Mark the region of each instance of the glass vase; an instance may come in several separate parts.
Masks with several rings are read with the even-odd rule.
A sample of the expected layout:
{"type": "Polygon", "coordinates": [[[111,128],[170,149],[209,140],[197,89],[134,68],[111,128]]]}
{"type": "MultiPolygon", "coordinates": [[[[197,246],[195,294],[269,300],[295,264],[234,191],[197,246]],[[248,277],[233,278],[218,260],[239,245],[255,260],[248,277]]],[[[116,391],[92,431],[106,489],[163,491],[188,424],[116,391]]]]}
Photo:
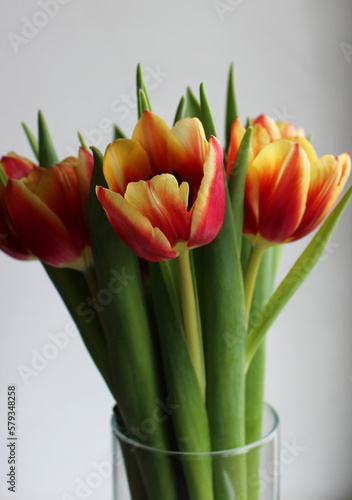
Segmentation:
{"type": "Polygon", "coordinates": [[[115,417],[112,418],[113,442],[113,500],[279,500],[280,463],[279,458],[279,419],[274,409],[269,404],[264,404],[263,412],[262,435],[261,439],[245,446],[229,450],[206,453],[186,453],[160,450],[146,446],[124,435],[118,428],[115,417]],[[170,471],[170,475],[160,474],[161,470],[165,471],[166,466],[170,471]],[[202,484],[203,492],[198,488],[202,484]]]}

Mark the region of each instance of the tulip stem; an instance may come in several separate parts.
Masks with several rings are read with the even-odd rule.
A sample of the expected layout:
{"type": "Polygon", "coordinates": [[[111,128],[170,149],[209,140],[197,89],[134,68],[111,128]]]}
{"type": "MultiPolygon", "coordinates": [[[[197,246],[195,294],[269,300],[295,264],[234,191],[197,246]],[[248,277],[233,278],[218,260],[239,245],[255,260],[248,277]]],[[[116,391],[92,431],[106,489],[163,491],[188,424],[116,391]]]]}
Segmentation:
{"type": "Polygon", "coordinates": [[[254,246],[251,250],[246,269],[244,277],[244,287],[245,301],[246,321],[248,326],[253,294],[257,276],[261,260],[265,249],[260,247],[254,246]]]}
{"type": "Polygon", "coordinates": [[[189,251],[184,249],[177,258],[178,271],[180,280],[180,287],[183,321],[186,339],[193,364],[204,400],[205,398],[205,376],[204,357],[200,324],[193,280],[193,276],[190,261],[189,251]]]}

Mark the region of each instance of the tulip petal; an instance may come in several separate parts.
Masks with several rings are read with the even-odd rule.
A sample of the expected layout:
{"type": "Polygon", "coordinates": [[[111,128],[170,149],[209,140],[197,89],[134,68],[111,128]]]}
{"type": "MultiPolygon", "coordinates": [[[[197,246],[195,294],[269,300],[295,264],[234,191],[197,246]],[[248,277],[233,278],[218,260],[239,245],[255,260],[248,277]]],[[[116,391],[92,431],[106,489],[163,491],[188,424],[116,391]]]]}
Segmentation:
{"type": "Polygon", "coordinates": [[[152,178],[149,182],[142,181],[129,184],[125,194],[125,199],[137,208],[141,214],[145,216],[150,222],[154,228],[159,228],[169,241],[172,248],[178,243],[189,239],[191,224],[191,214],[188,210],[189,188],[188,184],[184,182],[179,186],[175,177],[170,174],[162,174],[152,178]]]}
{"type": "Polygon", "coordinates": [[[298,135],[296,130],[294,126],[291,124],[287,122],[278,122],[276,123],[280,133],[281,138],[288,137],[295,137],[298,135]]]}
{"type": "Polygon", "coordinates": [[[253,158],[255,158],[265,146],[269,145],[271,141],[269,134],[266,129],[259,124],[255,124],[253,127],[251,146],[253,158]]]}
{"type": "Polygon", "coordinates": [[[146,180],[152,175],[152,170],[146,153],[138,142],[130,139],[118,139],[108,146],[105,153],[103,163],[103,170],[105,178],[110,189],[123,195],[129,182],[136,182],[141,179],[146,180]]]}
{"type": "Polygon", "coordinates": [[[297,143],[293,144],[289,140],[281,139],[264,148],[254,161],[253,166],[257,169],[259,178],[259,233],[266,240],[279,243],[290,237],[299,224],[304,213],[309,185],[310,173],[310,165],[306,153],[297,143]]]}
{"type": "Polygon", "coordinates": [[[36,166],[34,163],[24,157],[19,156],[15,153],[11,152],[6,156],[1,157],[1,164],[4,170],[4,171],[8,178],[16,179],[20,179],[27,176],[36,166]]]}
{"type": "Polygon", "coordinates": [[[204,175],[199,189],[197,198],[192,209],[192,220],[191,233],[188,245],[189,248],[206,244],[213,240],[219,232],[223,222],[225,210],[225,191],[223,167],[223,151],[221,145],[217,139],[212,136],[209,142],[209,147],[204,167],[204,175]]]}
{"type": "Polygon", "coordinates": [[[5,192],[5,201],[14,229],[20,240],[29,250],[41,260],[51,265],[58,267],[65,263],[77,260],[80,256],[80,250],[74,246],[66,228],[56,214],[53,213],[46,204],[27,188],[23,182],[18,180],[9,180],[5,192]]]}
{"type": "Polygon", "coordinates": [[[329,204],[340,179],[342,170],[341,160],[330,155],[325,155],[316,162],[311,165],[310,177],[310,181],[305,212],[299,225],[293,235],[293,240],[299,239],[313,230],[319,223],[322,219],[321,216],[325,211],[325,207],[329,204]]]}
{"type": "Polygon", "coordinates": [[[172,173],[172,168],[168,167],[167,154],[167,145],[170,129],[166,122],[158,116],[153,113],[146,110],[144,111],[135,128],[132,136],[132,140],[137,141],[142,147],[147,154],[153,174],[157,175],[160,173],[172,173]]]}
{"type": "Polygon", "coordinates": [[[4,201],[4,188],[0,185],[0,249],[12,257],[22,260],[27,260],[31,258],[31,255],[28,251],[19,241],[15,235],[11,227],[11,223],[8,216],[4,201]]]}
{"type": "Polygon", "coordinates": [[[260,125],[264,128],[265,128],[267,132],[269,135],[271,142],[281,138],[281,135],[278,127],[275,121],[269,116],[265,114],[260,114],[257,118],[253,120],[253,125],[259,124],[260,125]]]}
{"type": "Polygon", "coordinates": [[[317,155],[313,147],[309,141],[303,137],[301,137],[297,136],[297,137],[290,139],[297,143],[303,148],[306,153],[308,157],[308,159],[311,165],[315,163],[318,159],[317,155]]]}
{"type": "Polygon", "coordinates": [[[177,253],[173,250],[168,240],[159,228],[154,228],[148,219],[140,213],[138,209],[127,201],[118,193],[113,192],[98,185],[96,189],[98,198],[104,209],[113,228],[118,235],[131,249],[135,254],[149,261],[159,261],[176,257],[177,253]]]}
{"type": "Polygon", "coordinates": [[[94,163],[93,157],[91,153],[81,147],[79,150],[77,165],[75,170],[78,182],[78,186],[81,204],[81,210],[84,217],[86,223],[88,228],[88,216],[87,212],[89,192],[94,163]]]}
{"type": "Polygon", "coordinates": [[[203,167],[207,153],[208,147],[203,126],[198,118],[186,118],[177,122],[170,132],[168,143],[168,162],[169,168],[176,171],[181,181],[186,181],[190,187],[192,202],[196,195],[203,176],[203,167]]]}
{"type": "Polygon", "coordinates": [[[234,121],[231,127],[230,139],[230,143],[228,151],[226,167],[226,176],[228,180],[234,162],[241,142],[245,133],[245,128],[242,126],[238,116],[234,121]]]}

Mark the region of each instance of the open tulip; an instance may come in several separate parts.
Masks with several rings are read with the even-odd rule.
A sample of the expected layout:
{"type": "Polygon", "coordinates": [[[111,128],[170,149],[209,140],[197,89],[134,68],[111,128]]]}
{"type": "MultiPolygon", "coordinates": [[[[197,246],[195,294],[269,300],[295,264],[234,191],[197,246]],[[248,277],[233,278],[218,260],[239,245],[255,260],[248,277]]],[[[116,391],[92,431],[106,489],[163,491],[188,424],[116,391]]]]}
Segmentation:
{"type": "Polygon", "coordinates": [[[223,150],[217,139],[213,137],[207,142],[201,122],[195,118],[188,118],[178,121],[172,129],[159,117],[151,112],[145,111],[138,122],[133,133],[132,139],[118,139],[108,146],[104,156],[103,167],[104,173],[109,189],[97,186],[97,195],[115,231],[138,256],[150,261],[158,261],[176,257],[182,250],[203,245],[213,240],[218,233],[223,223],[225,204],[225,196],[223,174],[223,150]]]}
{"type": "Polygon", "coordinates": [[[251,242],[253,246],[264,247],[274,244],[297,240],[315,229],[318,225],[328,214],[344,186],[351,171],[351,163],[349,154],[344,154],[337,157],[326,155],[318,159],[313,148],[307,140],[301,137],[294,139],[278,139],[263,148],[254,159],[248,163],[245,190],[243,232],[251,242]]]}
{"type": "Polygon", "coordinates": [[[93,165],[92,155],[81,148],[78,158],[70,157],[61,162],[46,169],[35,165],[28,160],[12,153],[1,158],[1,166],[7,179],[6,186],[0,189],[0,231],[8,235],[0,239],[0,248],[11,256],[22,259],[36,257],[48,264],[57,267],[68,267],[83,271],[92,265],[90,242],[87,220],[87,207],[89,186],[93,165]]]}

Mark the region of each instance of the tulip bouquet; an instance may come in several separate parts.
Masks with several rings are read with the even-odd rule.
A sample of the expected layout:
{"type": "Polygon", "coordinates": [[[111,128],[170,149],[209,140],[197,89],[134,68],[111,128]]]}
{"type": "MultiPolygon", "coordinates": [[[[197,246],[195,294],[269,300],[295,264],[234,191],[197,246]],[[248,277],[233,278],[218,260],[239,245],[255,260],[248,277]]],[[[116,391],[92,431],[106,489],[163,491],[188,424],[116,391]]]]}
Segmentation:
{"type": "Polygon", "coordinates": [[[264,338],[273,321],[317,262],[352,193],[351,187],[332,211],[333,206],[344,187],[351,170],[349,154],[318,156],[302,130],[262,115],[243,126],[237,116],[232,67],[229,76],[226,104],[226,146],[224,150],[217,138],[210,108],[202,84],[199,101],[190,90],[180,101],[172,128],[152,111],[139,65],[137,79],[138,120],[130,140],[115,126],[114,141],[107,146],[104,156],[94,147],[90,153],[82,138],[78,158],[69,157],[59,163],[43,115],[38,113],[38,139],[23,125],[38,164],[12,153],[2,157],[0,171],[0,249],[16,259],[40,259],[76,323],[86,347],[116,400],[115,414],[120,430],[136,442],[158,449],[206,454],[195,463],[185,461],[181,471],[174,471],[165,460],[126,459],[132,500],[179,499],[174,477],[181,474],[190,500],[258,499],[258,487],[246,481],[258,465],[256,460],[237,462],[231,478],[207,458],[206,452],[233,449],[261,438],[264,374],[264,338]],[[282,244],[300,239],[321,224],[320,228],[274,292],[274,280],[282,244]],[[169,417],[154,419],[152,432],[141,434],[138,430],[142,422],[154,415],[157,401],[167,401],[177,410],[168,413],[169,417]]]}

